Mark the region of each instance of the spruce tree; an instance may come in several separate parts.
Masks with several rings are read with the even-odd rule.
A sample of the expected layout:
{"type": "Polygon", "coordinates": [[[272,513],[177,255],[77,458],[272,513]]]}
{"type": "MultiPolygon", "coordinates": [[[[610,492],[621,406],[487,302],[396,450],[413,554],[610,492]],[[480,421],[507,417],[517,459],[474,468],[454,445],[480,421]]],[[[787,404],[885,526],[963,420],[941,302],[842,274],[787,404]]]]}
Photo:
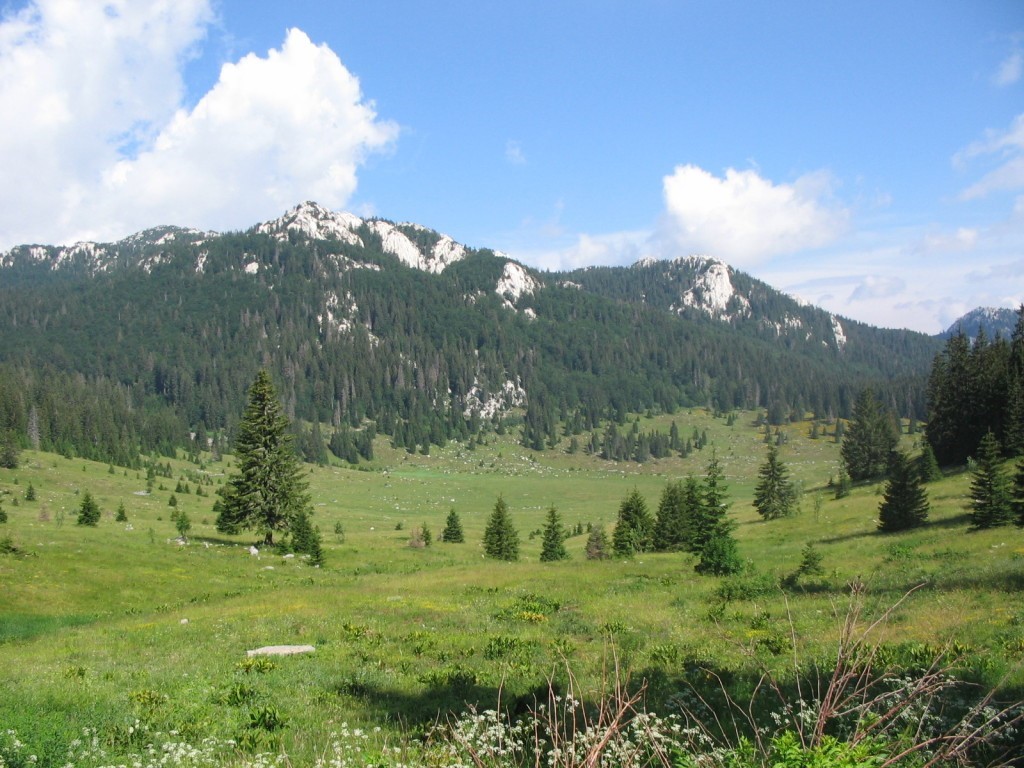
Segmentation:
{"type": "Polygon", "coordinates": [[[453,507],[451,508],[446,520],[446,524],[441,535],[441,541],[448,543],[464,543],[464,534],[460,518],[453,507]]]}
{"type": "Polygon", "coordinates": [[[77,525],[97,526],[101,516],[101,513],[97,503],[87,490],[83,496],[79,509],[77,520],[77,525]]]}
{"type": "Polygon", "coordinates": [[[1012,492],[1009,478],[1003,473],[1000,461],[1000,446],[994,434],[989,430],[978,447],[977,466],[973,473],[970,492],[971,502],[971,511],[970,516],[972,527],[976,529],[992,528],[1008,524],[1013,519],[1012,492]]]}
{"type": "Polygon", "coordinates": [[[879,509],[878,529],[883,532],[895,532],[920,526],[926,522],[929,511],[929,504],[926,491],[923,486],[921,474],[902,451],[896,451],[891,456],[888,480],[879,509]]]}
{"type": "Polygon", "coordinates": [[[916,466],[918,474],[922,482],[927,483],[933,482],[942,478],[942,473],[936,459],[934,451],[929,443],[924,442],[921,453],[916,460],[916,466]]]}
{"type": "Polygon", "coordinates": [[[778,449],[774,446],[769,446],[766,462],[759,469],[759,478],[755,488],[754,505],[761,517],[766,520],[772,520],[793,515],[796,498],[794,487],[788,476],[788,471],[778,456],[778,449]]]}
{"type": "Polygon", "coordinates": [[[824,575],[823,556],[814,546],[812,542],[808,542],[802,550],[802,555],[801,562],[795,572],[797,576],[820,575],[824,575]]]}
{"type": "Polygon", "coordinates": [[[115,517],[115,522],[127,522],[128,520],[126,510],[123,501],[119,505],[115,517]]]}
{"type": "Polygon", "coordinates": [[[545,562],[555,561],[568,559],[569,556],[564,543],[566,536],[566,532],[562,525],[557,509],[553,506],[548,511],[546,521],[542,535],[542,550],[540,556],[540,561],[545,562]]]}
{"type": "Polygon", "coordinates": [[[2,502],[0,502],[0,524],[8,523],[8,516],[7,512],[3,508],[2,502]]]}
{"type": "Polygon", "coordinates": [[[291,548],[297,554],[308,556],[309,565],[322,566],[324,562],[324,558],[322,546],[322,538],[318,529],[312,525],[309,512],[304,509],[295,515],[291,531],[291,548]]]}
{"type": "Polygon", "coordinates": [[[645,500],[638,490],[634,489],[620,505],[616,526],[613,531],[612,540],[613,551],[616,555],[628,557],[638,553],[649,551],[652,543],[653,525],[645,500]]]}
{"type": "Polygon", "coordinates": [[[20,448],[12,432],[8,433],[0,437],[0,467],[10,469],[17,469],[19,464],[20,448]]]}
{"type": "Polygon", "coordinates": [[[703,485],[703,502],[696,520],[695,530],[700,534],[694,538],[700,560],[694,568],[699,573],[709,575],[726,575],[738,572],[742,567],[735,540],[732,535],[733,524],[727,516],[729,506],[724,473],[714,452],[707,468],[703,485]]]}
{"type": "Polygon", "coordinates": [[[35,501],[37,497],[36,491],[33,484],[30,482],[26,491],[25,496],[25,501],[35,501]]]}
{"type": "Polygon", "coordinates": [[[683,514],[686,534],[684,546],[685,550],[694,554],[700,554],[697,534],[699,522],[703,515],[704,503],[704,492],[701,482],[692,476],[688,476],[683,482],[683,514]]]}
{"type": "Polygon", "coordinates": [[[854,481],[866,480],[881,475],[887,470],[889,455],[896,448],[898,437],[893,421],[877,401],[871,389],[865,389],[859,395],[854,406],[854,414],[844,435],[840,451],[844,466],[850,478],[854,481]]]}
{"type": "Polygon", "coordinates": [[[1009,380],[1004,420],[1004,437],[1003,442],[1008,456],[1024,456],[1024,303],[1017,310],[1017,321],[1011,335],[1008,368],[1008,376],[1009,380]]]}
{"type": "Polygon", "coordinates": [[[590,530],[586,544],[585,552],[587,560],[600,560],[607,559],[608,555],[608,540],[603,525],[595,525],[590,530]]]}
{"type": "Polygon", "coordinates": [[[840,468],[838,480],[835,487],[835,491],[834,495],[837,500],[839,499],[844,498],[850,494],[851,486],[851,482],[849,476],[844,469],[840,468]]]}
{"type": "Polygon", "coordinates": [[[268,373],[261,370],[249,391],[248,403],[239,427],[235,448],[238,470],[220,490],[221,502],[216,528],[221,532],[236,533],[242,530],[255,530],[263,536],[264,545],[273,545],[274,532],[288,532],[297,516],[309,508],[308,484],[288,433],[288,420],[284,415],[268,373]]]}
{"type": "Polygon", "coordinates": [[[1021,459],[1016,465],[1013,480],[1013,507],[1016,517],[1017,526],[1024,526],[1024,459],[1021,459]]]}
{"type": "Polygon", "coordinates": [[[713,454],[707,468],[703,482],[700,486],[700,504],[693,511],[691,523],[692,539],[692,551],[699,555],[703,552],[708,542],[723,530],[730,530],[731,526],[726,516],[728,508],[727,491],[724,475],[716,454],[713,454]]]}
{"type": "Polygon", "coordinates": [[[519,535],[513,526],[506,504],[502,496],[499,496],[485,528],[483,542],[486,556],[495,559],[509,561],[517,561],[519,557],[519,535]]]}
{"type": "Polygon", "coordinates": [[[653,548],[657,551],[678,551],[688,548],[690,534],[689,521],[686,508],[686,493],[682,481],[669,481],[663,491],[656,515],[653,540],[653,548]]]}

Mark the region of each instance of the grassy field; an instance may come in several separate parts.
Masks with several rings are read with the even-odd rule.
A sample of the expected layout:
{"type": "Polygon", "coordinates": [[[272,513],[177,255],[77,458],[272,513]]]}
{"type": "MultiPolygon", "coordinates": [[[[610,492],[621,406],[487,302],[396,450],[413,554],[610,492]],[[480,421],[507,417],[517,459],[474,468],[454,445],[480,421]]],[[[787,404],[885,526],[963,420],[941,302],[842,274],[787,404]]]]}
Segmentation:
{"type": "Polygon", "coordinates": [[[666,713],[697,669],[710,668],[733,681],[738,696],[763,667],[785,679],[795,662],[830,664],[851,581],[866,585],[866,616],[876,616],[921,584],[878,631],[878,641],[923,658],[954,642],[968,660],[965,673],[992,685],[1005,677],[1019,691],[1024,650],[1024,533],[1015,528],[967,532],[968,474],[955,474],[930,485],[931,519],[925,528],[896,536],[875,533],[880,486],[863,486],[837,501],[827,483],[838,474],[839,446],[829,437],[810,440],[807,424],[791,425],[779,454],[804,491],[798,516],[762,522],[750,503],[765,446],[751,414],[741,414],[734,426],[699,410],[641,421],[641,429],[706,430],[726,473],[745,575],[727,580],[697,576],[689,554],[651,554],[633,560],[587,561],[584,556],[585,534],[567,540],[571,561],[540,564],[540,529],[549,506],[557,507],[566,526],[613,525],[620,501],[636,487],[654,512],[666,481],[704,472],[712,447],[684,458],[618,465],[562,450],[533,454],[505,435],[473,448],[453,443],[426,456],[397,451],[378,439],[375,461],[356,470],[337,466],[310,469],[315,521],[323,535],[327,565],[319,569],[267,552],[249,554],[252,537],[220,535],[213,526],[212,491],[231,471],[231,460],[200,465],[171,460],[171,477],[157,476],[148,495],[146,474],[27,450],[17,470],[0,470],[0,499],[10,519],[0,530],[18,551],[0,556],[0,729],[14,729],[45,765],[64,765],[67,745],[89,727],[113,755],[130,753],[147,729],[175,732],[196,744],[207,736],[238,739],[246,750],[285,749],[298,764],[311,763],[341,727],[382,728],[380,739],[418,732],[444,712],[528,700],[551,681],[565,686],[570,671],[582,684],[597,688],[615,666],[635,684],[647,681],[650,706],[666,713]],[[522,537],[522,562],[499,563],[482,558],[483,527],[500,493],[522,537]],[[785,593],[774,585],[797,567],[808,542],[821,551],[826,574],[785,593]],[[273,644],[312,644],[316,653],[261,662],[247,660],[246,650],[273,644]],[[104,515],[96,529],[74,524],[85,491],[95,496],[104,515]],[[462,517],[466,544],[436,543],[450,508],[462,517]],[[172,493],[194,523],[187,544],[178,543],[169,502],[172,493]],[[426,525],[436,541],[422,549],[409,547],[411,529],[426,525]],[[118,505],[124,504],[129,522],[114,522],[118,505]]]}

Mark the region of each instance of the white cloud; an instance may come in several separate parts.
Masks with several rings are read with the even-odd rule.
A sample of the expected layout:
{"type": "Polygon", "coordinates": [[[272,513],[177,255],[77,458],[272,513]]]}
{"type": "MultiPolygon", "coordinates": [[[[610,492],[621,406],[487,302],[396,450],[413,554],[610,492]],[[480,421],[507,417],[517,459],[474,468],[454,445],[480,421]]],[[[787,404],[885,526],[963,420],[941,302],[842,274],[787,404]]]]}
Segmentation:
{"type": "Polygon", "coordinates": [[[694,165],[676,167],[673,174],[664,178],[663,187],[668,223],[666,236],[670,247],[691,252],[707,253],[740,267],[755,264],[771,256],[819,247],[830,243],[845,229],[848,216],[847,211],[830,203],[830,179],[823,173],[808,174],[789,184],[774,184],[752,170],[742,171],[727,169],[722,179],[694,165]]]}
{"type": "Polygon", "coordinates": [[[950,233],[933,232],[924,236],[919,245],[910,250],[926,253],[939,252],[937,253],[964,252],[973,250],[977,244],[979,239],[978,229],[961,227],[950,233]]]}
{"type": "Polygon", "coordinates": [[[989,131],[983,140],[974,143],[954,156],[954,164],[963,167],[976,159],[995,158],[997,166],[961,193],[961,199],[968,200],[982,198],[999,191],[1010,191],[1024,189],[1024,114],[1020,114],[1014,120],[1010,128],[1005,131],[989,131]]]}
{"type": "Polygon", "coordinates": [[[646,255],[651,234],[647,231],[624,231],[598,235],[582,234],[575,235],[575,240],[564,246],[543,249],[511,248],[510,253],[517,259],[541,269],[561,271],[599,265],[608,266],[630,264],[646,255]]]}
{"type": "Polygon", "coordinates": [[[860,301],[873,299],[888,298],[902,294],[906,288],[906,284],[904,280],[898,277],[890,276],[868,275],[861,282],[850,294],[850,301],[860,301]]]}
{"type": "Polygon", "coordinates": [[[517,165],[521,165],[527,162],[525,154],[519,141],[515,140],[507,140],[505,150],[505,158],[510,164],[517,165]]]}
{"type": "Polygon", "coordinates": [[[994,84],[1000,87],[1005,87],[1014,84],[1020,80],[1022,74],[1024,74],[1024,54],[1020,51],[1015,51],[1002,61],[993,79],[994,84]]]}
{"type": "Polygon", "coordinates": [[[27,241],[55,242],[87,237],[107,239],[161,223],[174,223],[221,229],[245,226],[309,197],[340,208],[356,188],[356,171],[368,153],[388,148],[398,134],[396,125],[378,120],[372,105],[363,100],[358,81],[326,46],[315,46],[302,31],[290,30],[281,48],[260,57],[251,54],[223,67],[218,83],[190,110],[184,108],[183,65],[197,49],[214,17],[208,0],[116,0],[102,4],[51,0],[40,0],[0,22],[0,111],[20,118],[0,123],[0,160],[6,181],[0,194],[0,248],[27,241]]]}
{"type": "Polygon", "coordinates": [[[139,208],[192,225],[223,228],[247,225],[307,198],[333,208],[344,206],[357,188],[356,170],[368,152],[384,149],[398,136],[395,124],[377,121],[372,105],[362,102],[359,84],[327,46],[315,46],[302,31],[290,29],[281,50],[271,50],[265,59],[250,54],[235,64],[224,64],[218,84],[189,112],[179,111],[158,137],[152,149],[134,159],[120,162],[105,175],[105,186],[119,206],[134,200],[139,208]]]}

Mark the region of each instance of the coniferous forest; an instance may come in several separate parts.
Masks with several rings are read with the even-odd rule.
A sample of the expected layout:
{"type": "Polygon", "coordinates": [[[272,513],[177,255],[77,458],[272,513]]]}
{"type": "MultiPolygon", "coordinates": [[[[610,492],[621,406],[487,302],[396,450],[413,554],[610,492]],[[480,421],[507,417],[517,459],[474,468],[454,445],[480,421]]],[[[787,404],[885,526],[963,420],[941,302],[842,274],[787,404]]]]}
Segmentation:
{"type": "MultiPolygon", "coordinates": [[[[605,432],[609,422],[624,426],[626,414],[703,405],[724,413],[735,408],[763,408],[775,422],[812,413],[820,418],[847,417],[860,389],[870,385],[888,410],[905,417],[926,418],[926,374],[941,342],[919,333],[875,329],[799,303],[744,274],[729,269],[732,297],[721,307],[708,293],[708,260],[690,259],[560,273],[534,273],[489,250],[470,250],[437,273],[407,266],[386,248],[377,228],[364,221],[351,240],[265,226],[223,236],[161,227],[114,244],[85,248],[21,247],[0,258],[0,433],[7,441],[130,466],[138,455],[232,443],[249,382],[261,367],[272,372],[304,457],[323,462],[330,445],[343,459],[356,460],[369,449],[363,429],[389,435],[395,445],[414,451],[476,436],[486,430],[518,429],[525,446],[544,451],[574,437],[580,448],[624,459],[622,440],[605,432]],[[527,286],[501,289],[512,265],[527,286]]],[[[629,459],[667,451],[668,436],[632,435],[629,459]]],[[[442,237],[413,225],[389,225],[425,253],[442,237]]]]}
{"type": "Polygon", "coordinates": [[[1007,456],[1024,455],[1024,305],[1018,312],[1018,320],[1009,340],[999,337],[989,339],[982,329],[971,341],[963,329],[949,338],[942,353],[935,358],[928,383],[929,414],[926,435],[938,462],[944,465],[961,464],[976,453],[985,435],[991,431],[1007,456]]]}

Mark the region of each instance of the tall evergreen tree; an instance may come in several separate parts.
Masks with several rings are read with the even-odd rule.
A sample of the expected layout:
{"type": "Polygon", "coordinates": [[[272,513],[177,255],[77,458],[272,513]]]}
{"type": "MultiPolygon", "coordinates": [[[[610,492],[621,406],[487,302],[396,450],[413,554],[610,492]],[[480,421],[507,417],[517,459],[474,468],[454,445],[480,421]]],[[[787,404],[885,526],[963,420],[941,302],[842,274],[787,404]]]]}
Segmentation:
{"type": "Polygon", "coordinates": [[[446,524],[441,535],[441,541],[448,543],[464,543],[464,534],[460,518],[454,508],[451,508],[446,520],[446,524]]]}
{"type": "Polygon", "coordinates": [[[714,452],[705,473],[703,488],[703,504],[695,521],[694,531],[700,534],[695,537],[699,559],[695,569],[699,573],[707,575],[726,575],[738,572],[742,567],[735,540],[732,534],[733,523],[728,517],[727,487],[723,470],[714,452]]]}
{"type": "Polygon", "coordinates": [[[704,480],[700,487],[701,503],[694,511],[691,522],[692,542],[692,551],[699,555],[703,552],[708,542],[722,532],[731,530],[731,524],[727,517],[728,506],[727,491],[724,474],[717,456],[714,452],[706,470],[704,480]]]}
{"type": "Polygon", "coordinates": [[[979,445],[986,432],[991,430],[1012,455],[1024,448],[1024,392],[1017,362],[1024,353],[1024,328],[1014,329],[1014,342],[1008,343],[999,336],[990,342],[983,329],[979,328],[976,338],[970,343],[962,330],[948,340],[944,351],[934,362],[928,385],[929,417],[925,432],[940,465],[963,463],[979,445]]]}
{"type": "Polygon", "coordinates": [[[878,530],[885,532],[893,532],[920,526],[928,519],[929,503],[920,472],[902,451],[896,451],[891,456],[888,480],[879,509],[878,530]]]}
{"type": "Polygon", "coordinates": [[[682,481],[669,481],[663,491],[656,514],[653,539],[653,548],[657,551],[679,551],[687,548],[690,540],[690,528],[686,505],[686,492],[682,481]]]}
{"type": "Polygon", "coordinates": [[[887,470],[889,456],[896,447],[899,438],[892,417],[885,412],[871,389],[863,389],[855,402],[853,417],[845,431],[840,451],[847,474],[855,482],[879,476],[887,470]]]}
{"type": "Polygon", "coordinates": [[[566,533],[556,508],[552,506],[548,511],[546,521],[542,535],[542,550],[540,556],[540,561],[545,562],[555,561],[568,559],[569,556],[564,543],[566,537],[566,533]]]}
{"type": "Polygon", "coordinates": [[[17,441],[13,433],[8,433],[0,436],[0,467],[10,469],[17,469],[19,463],[20,451],[17,441]]]}
{"type": "Polygon", "coordinates": [[[487,556],[494,559],[509,561],[517,561],[519,557],[519,535],[513,526],[509,515],[507,506],[502,496],[499,496],[484,531],[484,549],[487,556]]]}
{"type": "Polygon", "coordinates": [[[1016,517],[1017,525],[1024,527],[1024,458],[1017,462],[1013,478],[1013,507],[1016,517]]]}
{"type": "Polygon", "coordinates": [[[265,370],[261,370],[249,390],[249,400],[239,427],[235,448],[238,470],[220,490],[221,500],[216,526],[219,531],[233,533],[243,530],[254,530],[261,534],[266,545],[272,545],[275,532],[288,533],[298,515],[308,513],[310,501],[307,491],[308,483],[293,447],[288,425],[269,375],[265,370]]]}
{"type": "Polygon", "coordinates": [[[1018,317],[1010,341],[1008,384],[1003,443],[1009,456],[1017,456],[1024,455],[1024,303],[1017,310],[1018,317]]]}
{"type": "Polygon", "coordinates": [[[921,452],[915,463],[918,474],[922,482],[927,483],[933,482],[942,478],[942,473],[935,456],[934,451],[929,443],[924,442],[922,446],[921,452]]]}
{"type": "Polygon", "coordinates": [[[755,488],[754,505],[761,517],[766,520],[771,520],[792,515],[795,507],[796,494],[787,469],[778,456],[778,449],[774,446],[769,446],[766,460],[759,470],[759,478],[755,488]]]}
{"type": "Polygon", "coordinates": [[[626,557],[650,550],[652,543],[653,523],[644,498],[636,488],[620,504],[616,526],[613,531],[612,540],[613,551],[617,555],[626,557]]]}
{"type": "Polygon", "coordinates": [[[971,511],[970,516],[972,527],[976,529],[984,529],[1006,525],[1013,519],[1012,492],[1009,478],[1004,474],[1000,462],[1000,446],[993,432],[988,431],[978,447],[977,466],[972,474],[971,489],[971,511]]]}
{"type": "Polygon", "coordinates": [[[698,532],[700,522],[703,518],[703,513],[705,501],[703,484],[694,476],[688,476],[683,482],[683,514],[685,521],[686,536],[685,541],[685,550],[698,555],[700,551],[698,532]]]}

